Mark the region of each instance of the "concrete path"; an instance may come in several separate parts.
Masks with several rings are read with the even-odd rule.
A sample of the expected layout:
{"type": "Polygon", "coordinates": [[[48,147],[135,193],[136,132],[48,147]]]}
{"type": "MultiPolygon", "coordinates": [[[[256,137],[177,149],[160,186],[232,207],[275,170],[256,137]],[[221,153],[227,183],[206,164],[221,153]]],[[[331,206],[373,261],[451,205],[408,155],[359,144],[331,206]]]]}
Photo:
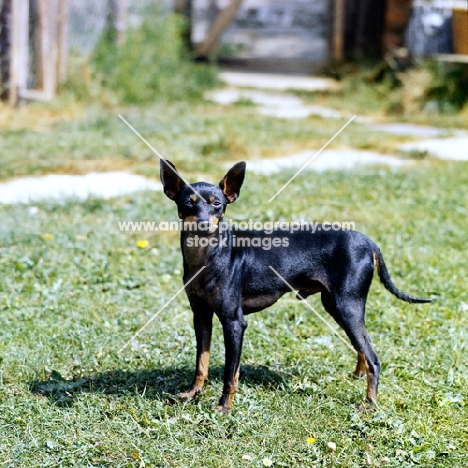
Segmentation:
{"type": "Polygon", "coordinates": [[[55,201],[63,201],[67,199],[84,200],[90,197],[97,197],[106,199],[142,190],[162,190],[161,184],[143,177],[125,172],[108,172],[104,173],[90,173],[86,175],[50,175],[35,177],[24,177],[5,182],[0,184],[0,203],[5,204],[26,203],[50,200],[55,201]]]}
{"type": "MultiPolygon", "coordinates": [[[[296,154],[278,158],[263,159],[254,161],[247,161],[247,170],[260,174],[271,174],[280,172],[286,170],[299,169],[310,160],[314,159],[307,165],[306,170],[312,170],[320,172],[330,170],[352,170],[367,165],[380,165],[398,168],[411,165],[413,161],[401,159],[373,152],[354,150],[323,150],[315,159],[316,151],[307,151],[296,154]]],[[[233,164],[226,164],[227,168],[233,164]]]]}
{"type": "MultiPolygon", "coordinates": [[[[226,72],[221,74],[221,78],[229,87],[207,93],[206,98],[222,105],[229,105],[244,100],[248,100],[257,105],[259,114],[287,119],[305,118],[314,115],[326,118],[349,118],[350,116],[330,108],[305,104],[301,98],[293,94],[284,91],[294,89],[309,91],[317,91],[324,90],[333,91],[339,89],[339,85],[331,79],[277,75],[226,72]]],[[[357,116],[356,122],[364,124],[374,130],[391,133],[395,135],[412,137],[420,141],[402,144],[399,148],[406,152],[418,151],[425,152],[434,157],[447,160],[468,160],[468,132],[404,123],[376,123],[367,118],[357,116]]],[[[348,169],[349,165],[343,153],[343,169],[348,169]]],[[[338,168],[338,159],[334,159],[334,166],[338,168]]]]}
{"type": "MultiPolygon", "coordinates": [[[[258,112],[264,115],[287,119],[305,118],[315,115],[325,118],[350,118],[336,110],[324,107],[305,104],[301,98],[285,91],[293,89],[309,91],[338,90],[340,86],[334,80],[322,78],[248,73],[222,72],[221,77],[230,87],[207,93],[206,98],[222,105],[230,105],[243,100],[248,100],[257,105],[258,112]]],[[[91,196],[103,198],[109,198],[142,190],[161,190],[161,186],[158,182],[125,172],[111,172],[109,173],[93,173],[81,176],[69,175],[54,175],[20,178],[0,184],[0,204],[27,203],[47,200],[62,201],[66,199],[84,200],[91,196]]],[[[410,136],[419,140],[401,145],[401,149],[408,152],[415,151],[426,152],[435,157],[448,160],[468,160],[468,132],[454,131],[405,123],[375,123],[366,118],[358,117],[356,121],[367,125],[373,129],[398,135],[410,136]]],[[[307,169],[319,171],[330,170],[351,170],[366,164],[381,165],[397,168],[407,167],[416,162],[373,152],[354,150],[335,150],[331,148],[325,150],[307,166],[307,169]]],[[[315,151],[307,151],[299,154],[285,155],[274,158],[248,161],[248,169],[261,174],[270,174],[286,170],[298,169],[314,156],[315,151]]]]}
{"type": "Polygon", "coordinates": [[[449,160],[459,160],[468,161],[468,134],[464,134],[449,138],[430,139],[403,144],[401,147],[404,151],[414,151],[427,152],[428,154],[440,159],[449,160]]]}
{"type": "Polygon", "coordinates": [[[316,77],[257,73],[231,72],[221,72],[220,75],[221,80],[231,86],[285,91],[289,89],[312,91],[336,90],[340,88],[340,84],[335,80],[326,78],[316,77]]]}
{"type": "Polygon", "coordinates": [[[394,134],[395,135],[408,136],[418,138],[427,138],[445,136],[453,132],[449,130],[428,126],[424,126],[406,123],[371,123],[372,128],[376,130],[394,134]]]}
{"type": "Polygon", "coordinates": [[[234,88],[227,88],[206,93],[206,98],[211,101],[223,105],[230,105],[239,102],[246,101],[250,101],[258,106],[258,112],[263,115],[287,119],[305,118],[312,115],[317,115],[326,118],[341,118],[342,114],[336,110],[325,107],[312,105],[305,105],[301,99],[293,94],[234,88]]]}

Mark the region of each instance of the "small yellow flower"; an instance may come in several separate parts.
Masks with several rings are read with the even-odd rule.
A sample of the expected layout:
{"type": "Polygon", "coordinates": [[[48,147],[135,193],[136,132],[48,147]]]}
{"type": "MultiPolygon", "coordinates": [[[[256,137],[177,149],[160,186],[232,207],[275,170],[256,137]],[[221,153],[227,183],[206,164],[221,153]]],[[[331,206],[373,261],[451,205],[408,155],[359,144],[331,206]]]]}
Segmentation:
{"type": "Polygon", "coordinates": [[[53,239],[54,238],[53,234],[47,233],[43,233],[45,234],[41,234],[42,239],[48,241],[53,239]]]}
{"type": "Polygon", "coordinates": [[[137,247],[141,249],[145,249],[149,247],[149,242],[146,240],[139,240],[136,244],[137,247]]]}
{"type": "Polygon", "coordinates": [[[273,461],[272,460],[268,458],[264,458],[263,461],[263,465],[267,467],[269,467],[273,465],[273,461]]]}
{"type": "Polygon", "coordinates": [[[308,437],[307,440],[307,444],[311,445],[315,443],[316,441],[317,440],[313,437],[308,437]]]}

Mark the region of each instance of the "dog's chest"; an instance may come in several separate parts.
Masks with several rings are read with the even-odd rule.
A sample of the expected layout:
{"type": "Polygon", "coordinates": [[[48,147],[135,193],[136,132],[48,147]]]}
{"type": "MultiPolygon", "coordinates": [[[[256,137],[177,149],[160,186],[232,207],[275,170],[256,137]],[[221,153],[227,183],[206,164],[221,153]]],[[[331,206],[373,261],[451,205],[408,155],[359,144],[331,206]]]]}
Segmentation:
{"type": "Polygon", "coordinates": [[[207,247],[201,245],[200,237],[194,234],[190,233],[182,239],[181,245],[184,259],[184,263],[190,267],[190,270],[198,270],[206,264],[207,247]]]}

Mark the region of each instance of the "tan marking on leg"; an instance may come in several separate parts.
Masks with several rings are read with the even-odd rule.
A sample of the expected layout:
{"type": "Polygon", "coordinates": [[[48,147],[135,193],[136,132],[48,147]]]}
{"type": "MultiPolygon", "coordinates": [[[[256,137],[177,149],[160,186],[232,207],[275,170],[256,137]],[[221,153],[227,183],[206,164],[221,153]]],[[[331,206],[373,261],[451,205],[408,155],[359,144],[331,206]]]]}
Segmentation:
{"type": "Polygon", "coordinates": [[[240,368],[238,368],[234,376],[234,379],[230,382],[228,384],[227,392],[223,394],[220,400],[219,404],[216,408],[217,411],[224,413],[228,412],[232,407],[232,405],[235,393],[237,392],[239,379],[240,368]]]}
{"type": "Polygon", "coordinates": [[[195,379],[195,385],[198,386],[203,387],[204,383],[208,376],[209,363],[210,355],[210,351],[203,351],[197,364],[196,374],[195,379]]]}
{"type": "Polygon", "coordinates": [[[373,252],[374,266],[374,270],[375,268],[378,272],[380,268],[380,266],[377,254],[376,252],[373,252]]]}
{"type": "Polygon", "coordinates": [[[210,350],[205,350],[207,351],[203,351],[197,363],[196,370],[195,378],[189,391],[178,394],[179,398],[184,399],[191,399],[200,394],[203,388],[205,381],[208,376],[209,363],[210,355],[210,350]]]}
{"type": "Polygon", "coordinates": [[[226,412],[231,410],[234,398],[235,393],[233,392],[234,393],[229,393],[225,402],[223,406],[220,407],[222,408],[221,410],[222,412],[226,412]]]}
{"type": "Polygon", "coordinates": [[[367,372],[367,391],[366,393],[367,401],[371,403],[377,403],[377,395],[375,387],[372,383],[371,380],[371,375],[368,369],[367,372]]]}
{"type": "Polygon", "coordinates": [[[367,371],[368,367],[365,357],[363,353],[358,352],[357,357],[357,361],[356,368],[353,374],[356,378],[359,378],[365,375],[367,371]]]}
{"type": "Polygon", "coordinates": [[[372,374],[371,374],[369,366],[367,365],[366,369],[367,381],[367,390],[366,394],[367,400],[371,405],[372,407],[376,402],[377,404],[377,392],[375,384],[375,377],[373,380],[374,375],[372,374]]]}
{"type": "Polygon", "coordinates": [[[367,386],[366,397],[368,402],[373,403],[377,403],[377,395],[376,391],[375,386],[372,382],[372,374],[371,374],[365,357],[363,353],[358,352],[358,356],[356,368],[353,374],[355,378],[359,378],[366,375],[367,379],[367,386]]]}

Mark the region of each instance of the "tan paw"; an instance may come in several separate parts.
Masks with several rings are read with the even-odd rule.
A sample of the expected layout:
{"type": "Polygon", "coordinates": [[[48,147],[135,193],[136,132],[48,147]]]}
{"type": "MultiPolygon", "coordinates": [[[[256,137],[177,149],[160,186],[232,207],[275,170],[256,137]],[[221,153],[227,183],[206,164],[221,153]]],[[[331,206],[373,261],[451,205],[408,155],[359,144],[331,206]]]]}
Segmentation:
{"type": "Polygon", "coordinates": [[[192,399],[199,395],[202,391],[202,388],[198,387],[194,387],[196,388],[191,389],[187,392],[183,392],[176,395],[179,399],[186,400],[192,399]]]}
{"type": "Polygon", "coordinates": [[[227,414],[230,410],[230,408],[220,405],[219,405],[215,407],[215,411],[216,411],[222,414],[227,414]]]}

